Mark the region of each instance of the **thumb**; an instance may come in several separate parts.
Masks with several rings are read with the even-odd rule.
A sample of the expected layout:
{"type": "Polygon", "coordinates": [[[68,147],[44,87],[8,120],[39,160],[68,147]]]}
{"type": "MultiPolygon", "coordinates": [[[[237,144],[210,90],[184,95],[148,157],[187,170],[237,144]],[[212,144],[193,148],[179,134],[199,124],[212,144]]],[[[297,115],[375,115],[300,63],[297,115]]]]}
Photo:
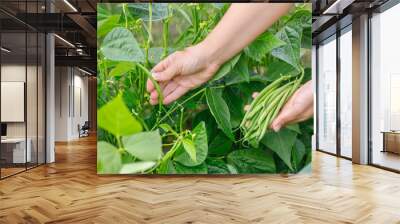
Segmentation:
{"type": "Polygon", "coordinates": [[[282,110],[278,115],[273,121],[270,126],[275,132],[277,132],[291,120],[291,115],[286,110],[282,110]]]}

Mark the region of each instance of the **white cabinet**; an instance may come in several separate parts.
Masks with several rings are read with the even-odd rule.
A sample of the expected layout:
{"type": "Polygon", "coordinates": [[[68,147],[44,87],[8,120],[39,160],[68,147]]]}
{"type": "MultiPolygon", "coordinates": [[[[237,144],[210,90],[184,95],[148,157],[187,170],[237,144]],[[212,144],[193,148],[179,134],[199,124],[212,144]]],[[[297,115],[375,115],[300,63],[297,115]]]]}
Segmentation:
{"type": "Polygon", "coordinates": [[[25,143],[25,138],[9,138],[1,140],[2,147],[3,146],[9,148],[9,146],[12,150],[12,163],[20,163],[31,162],[32,160],[32,152],[31,154],[32,143],[31,139],[28,138],[26,142],[25,143]],[[26,152],[25,149],[25,144],[27,143],[26,152]]]}

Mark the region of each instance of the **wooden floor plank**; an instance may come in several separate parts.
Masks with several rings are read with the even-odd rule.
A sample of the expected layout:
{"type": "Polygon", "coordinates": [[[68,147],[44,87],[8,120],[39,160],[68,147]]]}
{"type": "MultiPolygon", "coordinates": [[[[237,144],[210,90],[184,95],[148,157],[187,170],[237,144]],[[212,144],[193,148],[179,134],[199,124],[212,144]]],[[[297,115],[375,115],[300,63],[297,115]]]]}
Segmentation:
{"type": "Polygon", "coordinates": [[[153,176],[97,176],[96,171],[96,137],[91,137],[66,144],[56,144],[56,163],[40,167],[0,181],[0,223],[152,223],[362,223],[400,223],[400,175],[368,166],[355,165],[348,161],[318,152],[314,153],[312,173],[288,176],[276,175],[251,175],[210,177],[198,176],[173,177],[153,176]]]}

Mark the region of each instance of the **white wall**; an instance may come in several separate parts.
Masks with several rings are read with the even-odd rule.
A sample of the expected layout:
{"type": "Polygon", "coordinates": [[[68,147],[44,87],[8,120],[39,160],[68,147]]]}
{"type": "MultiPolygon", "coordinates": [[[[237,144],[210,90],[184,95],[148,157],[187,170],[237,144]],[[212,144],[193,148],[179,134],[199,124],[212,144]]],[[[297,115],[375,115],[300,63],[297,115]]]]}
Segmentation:
{"type": "Polygon", "coordinates": [[[68,102],[69,98],[68,94],[69,90],[68,91],[70,81],[69,80],[68,71],[68,67],[56,67],[55,70],[55,114],[54,112],[55,118],[55,141],[64,141],[68,140],[68,107],[69,109],[68,102]]]}
{"type": "MultiPolygon", "coordinates": [[[[19,64],[3,64],[1,67],[1,81],[8,82],[26,82],[25,78],[26,74],[26,69],[30,75],[30,73],[35,67],[27,65],[27,69],[23,63],[23,65],[19,64]]],[[[7,133],[8,137],[25,137],[25,130],[26,122],[7,122],[7,133]]],[[[36,98],[36,90],[32,94],[28,91],[27,95],[29,99],[27,99],[28,103],[32,102],[32,98],[36,98]]],[[[35,120],[36,124],[36,114],[28,113],[28,122],[35,120]]],[[[1,110],[7,110],[7,108],[1,108],[1,110]]],[[[28,127],[32,127],[32,125],[28,125],[28,127]]],[[[36,81],[34,84],[36,85],[36,81]]]]}
{"type": "Polygon", "coordinates": [[[56,67],[56,80],[55,84],[56,88],[55,95],[55,129],[56,127],[55,138],[56,141],[69,141],[79,138],[78,125],[83,125],[88,119],[88,78],[84,76],[84,73],[80,72],[78,69],[70,67],[56,67]]]}
{"type": "MultiPolygon", "coordinates": [[[[35,162],[37,157],[40,163],[44,163],[45,143],[44,136],[45,132],[44,127],[45,123],[44,116],[44,81],[43,83],[44,74],[42,73],[41,66],[31,65],[25,66],[25,64],[11,63],[1,65],[1,82],[24,82],[26,85],[26,107],[24,101],[22,107],[19,112],[23,115],[26,111],[27,119],[20,122],[5,122],[7,125],[7,137],[12,138],[24,138],[25,134],[29,140],[29,148],[31,148],[32,161],[35,162]]],[[[15,111],[6,111],[9,110],[18,110],[18,109],[2,106],[1,111],[9,113],[18,113],[15,111]]],[[[19,93],[24,95],[24,89],[23,89],[19,93]]],[[[2,95],[2,98],[7,97],[7,95],[2,95]]],[[[2,88],[2,94],[8,94],[3,92],[2,88]]]]}

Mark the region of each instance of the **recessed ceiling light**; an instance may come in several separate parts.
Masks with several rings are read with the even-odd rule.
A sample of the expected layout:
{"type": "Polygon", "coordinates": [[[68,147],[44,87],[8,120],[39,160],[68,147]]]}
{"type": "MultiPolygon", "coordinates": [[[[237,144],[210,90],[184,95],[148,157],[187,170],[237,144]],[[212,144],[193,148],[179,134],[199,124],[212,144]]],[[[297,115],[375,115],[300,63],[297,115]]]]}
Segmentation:
{"type": "Polygon", "coordinates": [[[91,76],[92,74],[89,72],[85,70],[78,67],[78,71],[79,70],[84,73],[91,76]]]}
{"type": "Polygon", "coordinates": [[[2,47],[0,48],[2,52],[3,51],[7,53],[10,53],[12,51],[6,48],[2,47]]]}
{"type": "Polygon", "coordinates": [[[67,0],[63,0],[65,4],[67,4],[73,11],[78,12],[78,10],[67,0]]]}
{"type": "Polygon", "coordinates": [[[325,10],[324,11],[322,14],[326,15],[327,14],[342,14],[344,9],[350,5],[355,1],[353,0],[336,0],[325,10]]]}
{"type": "Polygon", "coordinates": [[[53,35],[65,43],[73,48],[75,48],[75,45],[74,45],[70,42],[60,36],[56,34],[53,35]]]}

